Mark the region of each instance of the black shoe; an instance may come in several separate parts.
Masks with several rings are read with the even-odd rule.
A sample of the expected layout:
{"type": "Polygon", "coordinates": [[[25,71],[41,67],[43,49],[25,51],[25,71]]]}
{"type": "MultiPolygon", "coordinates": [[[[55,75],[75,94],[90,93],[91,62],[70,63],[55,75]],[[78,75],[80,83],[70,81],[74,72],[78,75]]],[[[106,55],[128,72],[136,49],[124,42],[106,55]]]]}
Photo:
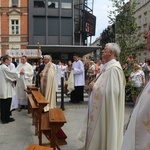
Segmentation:
{"type": "Polygon", "coordinates": [[[74,101],[76,102],[72,102],[75,104],[80,103],[78,101],[74,101]]]}
{"type": "Polygon", "coordinates": [[[10,118],[8,121],[8,122],[12,122],[16,120],[14,118],[10,118]]]}
{"type": "Polygon", "coordinates": [[[71,100],[68,101],[71,103],[73,103],[73,101],[71,100]]]}
{"type": "Polygon", "coordinates": [[[9,120],[7,121],[2,121],[1,120],[2,124],[4,124],[15,121],[15,119],[13,118],[9,118],[9,120]]]}
{"type": "Polygon", "coordinates": [[[2,124],[5,124],[9,122],[7,121],[2,121],[1,120],[2,124]]]}

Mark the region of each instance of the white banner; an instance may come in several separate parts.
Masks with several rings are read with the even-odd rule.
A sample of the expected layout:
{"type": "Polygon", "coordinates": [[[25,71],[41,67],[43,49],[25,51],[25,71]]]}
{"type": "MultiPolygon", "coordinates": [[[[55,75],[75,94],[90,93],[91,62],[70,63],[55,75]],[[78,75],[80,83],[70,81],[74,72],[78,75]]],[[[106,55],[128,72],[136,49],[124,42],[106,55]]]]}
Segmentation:
{"type": "Polygon", "coordinates": [[[7,49],[6,54],[13,58],[19,58],[23,56],[24,55],[28,57],[26,58],[38,58],[42,57],[42,55],[41,50],[35,49],[24,49],[14,50],[10,49],[12,50],[8,50],[7,49]]]}

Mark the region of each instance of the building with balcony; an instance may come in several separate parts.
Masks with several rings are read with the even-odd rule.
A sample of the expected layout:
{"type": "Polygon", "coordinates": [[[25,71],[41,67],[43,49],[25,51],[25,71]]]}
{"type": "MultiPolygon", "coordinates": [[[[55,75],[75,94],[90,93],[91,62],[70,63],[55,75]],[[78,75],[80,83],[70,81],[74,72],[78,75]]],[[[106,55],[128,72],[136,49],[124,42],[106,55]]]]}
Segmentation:
{"type": "Polygon", "coordinates": [[[0,55],[4,55],[8,49],[26,49],[26,47],[28,43],[28,4],[27,0],[1,0],[0,3],[0,55]]]}

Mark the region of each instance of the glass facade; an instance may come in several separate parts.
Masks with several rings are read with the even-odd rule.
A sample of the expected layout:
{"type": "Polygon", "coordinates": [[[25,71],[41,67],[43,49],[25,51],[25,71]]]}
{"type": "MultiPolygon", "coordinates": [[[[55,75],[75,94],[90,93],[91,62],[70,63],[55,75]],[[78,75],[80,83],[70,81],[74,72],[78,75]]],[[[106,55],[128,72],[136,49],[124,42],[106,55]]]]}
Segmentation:
{"type": "Polygon", "coordinates": [[[35,0],[34,3],[34,7],[37,8],[44,8],[45,6],[45,0],[35,0]]]}
{"type": "Polygon", "coordinates": [[[62,2],[61,7],[61,8],[66,9],[71,9],[72,8],[72,4],[68,2],[62,2]]]}
{"type": "Polygon", "coordinates": [[[58,8],[58,1],[56,1],[48,0],[48,8],[58,8]]]}

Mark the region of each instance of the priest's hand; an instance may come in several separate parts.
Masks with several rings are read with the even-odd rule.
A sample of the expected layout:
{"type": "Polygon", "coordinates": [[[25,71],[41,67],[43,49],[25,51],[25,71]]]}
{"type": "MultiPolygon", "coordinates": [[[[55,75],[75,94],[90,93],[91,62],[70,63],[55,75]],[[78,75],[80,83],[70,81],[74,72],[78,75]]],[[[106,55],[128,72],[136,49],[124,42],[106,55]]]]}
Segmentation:
{"type": "Polygon", "coordinates": [[[94,82],[91,82],[89,85],[89,90],[92,91],[94,84],[94,82]]]}
{"type": "Polygon", "coordinates": [[[25,73],[24,69],[21,69],[20,74],[25,74],[25,73]]]}

